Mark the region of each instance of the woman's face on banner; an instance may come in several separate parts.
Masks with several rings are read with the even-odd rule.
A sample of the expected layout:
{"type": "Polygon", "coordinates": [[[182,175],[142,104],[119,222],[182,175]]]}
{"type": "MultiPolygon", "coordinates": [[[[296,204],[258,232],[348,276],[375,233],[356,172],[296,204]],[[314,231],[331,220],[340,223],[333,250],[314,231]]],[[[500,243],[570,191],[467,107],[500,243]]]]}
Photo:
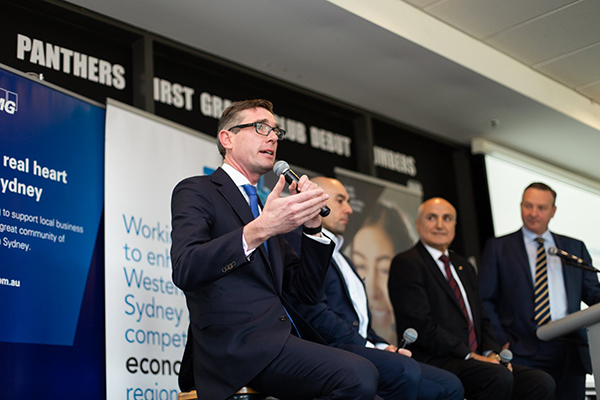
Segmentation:
{"type": "Polygon", "coordinates": [[[351,258],[357,269],[358,273],[365,283],[372,319],[371,321],[372,327],[377,334],[393,344],[397,344],[393,310],[389,299],[387,282],[391,260],[395,255],[392,241],[383,227],[378,224],[360,228],[353,238],[351,258]]]}

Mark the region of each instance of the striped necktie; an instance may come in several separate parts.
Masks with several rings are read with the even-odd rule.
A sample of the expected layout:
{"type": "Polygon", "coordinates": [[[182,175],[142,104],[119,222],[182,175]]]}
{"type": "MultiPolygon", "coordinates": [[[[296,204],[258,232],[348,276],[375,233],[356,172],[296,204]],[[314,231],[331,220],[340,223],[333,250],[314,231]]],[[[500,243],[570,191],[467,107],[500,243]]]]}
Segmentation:
{"type": "Polygon", "coordinates": [[[534,319],[539,326],[549,323],[551,318],[550,307],[548,282],[547,265],[547,259],[544,244],[544,238],[539,237],[534,240],[538,243],[538,246],[536,256],[535,281],[534,291],[535,297],[534,319]]]}
{"type": "Polygon", "coordinates": [[[461,293],[460,288],[457,283],[452,274],[450,266],[450,261],[449,256],[443,255],[439,258],[444,264],[445,270],[448,282],[451,290],[457,299],[464,315],[468,323],[468,346],[471,352],[475,352],[477,349],[477,342],[476,335],[473,324],[468,314],[466,306],[465,301],[461,293]]]}

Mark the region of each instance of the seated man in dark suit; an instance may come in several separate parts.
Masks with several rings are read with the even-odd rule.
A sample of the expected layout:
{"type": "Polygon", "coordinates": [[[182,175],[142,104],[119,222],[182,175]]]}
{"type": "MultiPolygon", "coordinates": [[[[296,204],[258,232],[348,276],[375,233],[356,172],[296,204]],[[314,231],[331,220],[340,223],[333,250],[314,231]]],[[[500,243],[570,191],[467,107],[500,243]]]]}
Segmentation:
{"type": "Polygon", "coordinates": [[[388,285],[390,297],[394,309],[399,335],[406,327],[413,326],[419,333],[419,340],[412,346],[415,359],[447,370],[457,375],[463,384],[466,399],[521,399],[526,400],[553,399],[555,388],[554,380],[544,372],[516,365],[501,366],[497,354],[500,349],[489,321],[482,308],[474,269],[467,259],[447,250],[455,237],[456,209],[445,199],[433,198],[426,201],[419,207],[416,222],[417,230],[420,240],[413,248],[396,256],[392,261],[388,285]]]}
{"type": "Polygon", "coordinates": [[[483,305],[501,345],[511,350],[518,363],[548,372],[557,382],[557,400],[583,400],[585,396],[585,372],[591,373],[591,362],[587,345],[585,328],[563,340],[547,342],[539,340],[536,335],[537,328],[551,321],[560,319],[580,310],[582,301],[591,306],[600,301],[600,287],[597,274],[570,266],[555,255],[547,254],[549,248],[555,247],[582,258],[591,265],[591,258],[584,243],[579,240],[550,232],[548,226],[556,211],[556,192],[544,183],[534,182],[524,190],[521,205],[522,228],[513,233],[489,240],[482,255],[479,282],[483,305]]]}
{"type": "Polygon", "coordinates": [[[323,232],[335,242],[336,246],[326,278],[325,293],[320,303],[315,305],[297,304],[296,308],[330,345],[359,355],[369,360],[377,367],[380,377],[378,395],[385,399],[462,400],[464,393],[460,381],[452,374],[426,364],[421,364],[410,358],[410,351],[398,348],[377,335],[371,327],[371,318],[367,302],[366,290],[353,265],[340,251],[349,216],[352,212],[349,202],[349,196],[342,183],[337,180],[323,177],[319,177],[312,180],[326,191],[329,196],[328,205],[331,211],[329,216],[323,218],[323,232]]]}
{"type": "Polygon", "coordinates": [[[188,178],[179,183],[174,190],[172,200],[172,246],[173,282],[185,292],[191,323],[190,346],[194,383],[202,399],[227,399],[243,386],[248,385],[261,392],[283,399],[350,399],[373,400],[379,378],[374,366],[364,358],[327,346],[285,299],[284,294],[300,302],[316,303],[322,297],[324,280],[333,247],[328,239],[321,236],[319,211],[326,203],[328,195],[304,176],[289,187],[294,196],[280,197],[286,181],[282,175],[264,205],[260,208],[255,186],[260,176],[272,170],[279,141],[286,135],[273,116],[271,103],[262,99],[234,103],[224,111],[218,125],[217,146],[224,159],[224,164],[211,175],[188,178]],[[302,251],[299,257],[281,235],[300,226],[308,233],[302,237],[302,251]],[[320,341],[322,345],[304,339],[320,341]]]}

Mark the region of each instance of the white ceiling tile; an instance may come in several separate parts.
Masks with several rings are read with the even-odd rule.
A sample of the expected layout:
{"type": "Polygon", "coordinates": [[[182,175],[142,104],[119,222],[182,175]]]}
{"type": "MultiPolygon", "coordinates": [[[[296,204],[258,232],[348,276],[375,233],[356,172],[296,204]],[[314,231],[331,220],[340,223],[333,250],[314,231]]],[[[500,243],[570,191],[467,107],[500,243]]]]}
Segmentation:
{"type": "Polygon", "coordinates": [[[477,38],[481,39],[514,26],[528,20],[560,8],[578,0],[459,0],[449,0],[444,2],[440,2],[425,9],[425,11],[445,22],[477,38]]]}
{"type": "Polygon", "coordinates": [[[558,12],[549,14],[542,18],[535,20],[489,38],[485,42],[529,65],[533,65],[588,46],[600,42],[600,1],[594,0],[588,0],[579,2],[558,12]]]}
{"type": "Polygon", "coordinates": [[[405,2],[414,6],[418,8],[423,8],[439,1],[440,0],[402,0],[405,2]]]}
{"type": "MultiPolygon", "coordinates": [[[[117,19],[291,84],[456,142],[465,144],[474,137],[484,136],[514,150],[521,151],[600,182],[600,161],[595,154],[600,145],[599,131],[569,116],[443,57],[327,1],[319,0],[223,0],[219,1],[161,0],[70,0],[74,4],[117,19]],[[552,151],[535,153],[530,143],[543,141],[555,136],[552,151]],[[585,142],[583,154],[572,158],[569,146],[585,142]],[[492,118],[501,119],[501,125],[493,130],[485,123],[492,118]],[[256,24],[257,20],[272,21],[267,24],[256,24]]],[[[536,3],[552,2],[556,0],[495,0],[524,11],[536,3]]],[[[431,3],[427,0],[406,0],[414,4],[430,4],[433,8],[439,2],[431,3]]],[[[367,5],[376,7],[385,0],[370,0],[367,5]]],[[[590,87],[584,95],[591,96],[598,89],[590,87]]],[[[483,15],[498,13],[482,10],[483,15]]],[[[490,4],[490,0],[478,0],[490,4]]]]}
{"type": "Polygon", "coordinates": [[[537,68],[537,70],[572,88],[576,88],[591,82],[600,81],[600,42],[596,45],[590,47],[585,50],[543,65],[537,68]]]}
{"type": "Polygon", "coordinates": [[[598,84],[586,87],[587,88],[579,90],[577,91],[584,95],[599,103],[600,103],[600,82],[599,80],[598,84]]]}

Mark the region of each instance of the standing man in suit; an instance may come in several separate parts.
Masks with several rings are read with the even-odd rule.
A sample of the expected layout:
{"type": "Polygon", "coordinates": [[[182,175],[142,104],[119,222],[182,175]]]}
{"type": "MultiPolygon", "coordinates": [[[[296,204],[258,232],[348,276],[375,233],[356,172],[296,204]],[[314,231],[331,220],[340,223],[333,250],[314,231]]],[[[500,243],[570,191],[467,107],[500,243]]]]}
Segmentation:
{"type": "Polygon", "coordinates": [[[185,294],[190,314],[194,382],[203,399],[225,399],[233,395],[240,387],[248,385],[264,393],[284,399],[374,399],[379,375],[370,362],[353,354],[302,339],[320,339],[284,299],[284,294],[301,302],[318,302],[323,292],[323,283],[333,247],[329,240],[321,236],[319,210],[326,204],[327,194],[304,176],[289,187],[294,196],[280,197],[286,181],[281,176],[261,211],[254,187],[260,177],[272,169],[278,144],[285,134],[274,118],[271,102],[263,100],[235,102],[223,112],[218,124],[218,148],[224,159],[223,165],[211,175],[188,178],[179,183],[174,190],[172,200],[172,245],[173,281],[185,294]],[[302,253],[298,256],[281,235],[302,225],[305,234],[302,239],[302,253]]]}
{"type": "Polygon", "coordinates": [[[413,354],[416,359],[450,371],[457,375],[463,384],[466,399],[521,399],[553,399],[555,386],[551,377],[544,372],[512,364],[500,365],[498,353],[500,349],[488,319],[482,309],[474,269],[467,259],[447,250],[455,237],[456,210],[449,202],[441,198],[433,198],[424,202],[418,209],[416,225],[420,241],[411,249],[396,256],[392,261],[389,280],[389,291],[396,318],[398,334],[411,325],[419,332],[419,339],[413,346],[413,354]]]}
{"type": "Polygon", "coordinates": [[[488,315],[500,343],[514,353],[516,362],[548,372],[556,380],[558,400],[582,400],[585,396],[585,372],[591,372],[589,352],[585,344],[586,335],[583,329],[564,341],[543,342],[536,337],[537,328],[551,321],[557,320],[579,310],[582,301],[591,306],[600,300],[600,287],[596,273],[575,268],[566,264],[557,256],[547,254],[547,250],[553,246],[578,256],[591,264],[591,258],[583,242],[575,239],[550,232],[548,226],[556,211],[556,192],[545,184],[537,182],[529,185],[524,191],[521,204],[522,228],[512,234],[489,240],[483,252],[479,278],[480,289],[485,311],[488,315]]]}
{"type": "Polygon", "coordinates": [[[457,377],[446,371],[412,360],[410,351],[388,343],[372,329],[365,287],[351,261],[340,252],[344,240],[343,236],[352,213],[349,196],[341,181],[324,177],[317,177],[311,181],[323,188],[329,196],[327,204],[331,211],[329,215],[323,219],[323,233],[332,239],[336,247],[326,276],[324,296],[317,305],[298,304],[297,309],[305,318],[330,345],[359,355],[369,360],[376,366],[380,376],[378,395],[387,400],[395,399],[402,400],[462,400],[464,393],[462,386],[457,377]]]}

